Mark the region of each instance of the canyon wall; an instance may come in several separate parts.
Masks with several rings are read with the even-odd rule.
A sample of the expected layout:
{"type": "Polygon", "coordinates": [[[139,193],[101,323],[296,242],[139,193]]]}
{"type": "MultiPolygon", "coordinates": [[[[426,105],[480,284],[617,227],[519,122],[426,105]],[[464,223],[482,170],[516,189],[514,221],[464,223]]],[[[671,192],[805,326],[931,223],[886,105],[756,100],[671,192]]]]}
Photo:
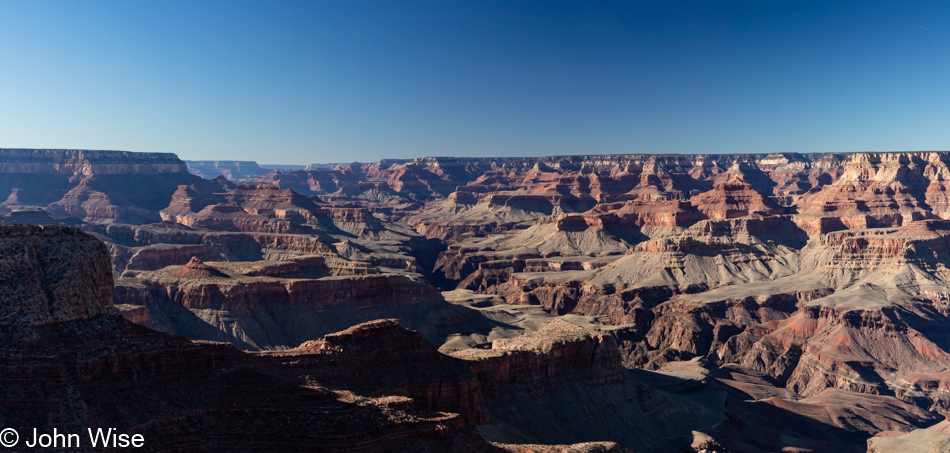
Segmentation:
{"type": "Polygon", "coordinates": [[[172,193],[179,184],[204,182],[200,178],[190,175],[185,164],[172,153],[138,153],[119,151],[0,149],[0,203],[0,214],[30,207],[41,207],[60,217],[75,217],[88,222],[103,223],[121,222],[144,223],[160,220],[157,211],[168,205],[172,193]]]}
{"type": "MultiPolygon", "coordinates": [[[[945,334],[950,317],[950,203],[947,198],[950,152],[709,155],[598,155],[531,158],[422,158],[272,171],[235,182],[191,176],[174,156],[103,152],[11,150],[0,170],[4,172],[0,223],[29,222],[77,225],[105,242],[116,282],[116,303],[125,317],[153,328],[198,339],[228,341],[246,349],[286,350],[376,317],[396,318],[469,365],[489,412],[497,414],[496,439],[564,443],[575,440],[569,419],[551,420],[549,432],[521,418],[507,401],[527,405],[533,395],[551,405],[580,404],[582,394],[607,406],[616,397],[645,402],[643,383],[699,362],[707,377],[656,384],[668,389],[729,387],[777,409],[761,409],[782,420],[788,412],[804,417],[801,426],[833,426],[851,440],[890,430],[917,429],[949,413],[950,338],[945,334]],[[504,343],[552,325],[552,318],[613,325],[603,332],[577,334],[588,339],[551,348],[555,357],[504,343]],[[815,413],[841,406],[860,416],[853,427],[815,413]],[[858,408],[874,407],[903,421],[894,426],[858,408]],[[438,290],[468,293],[466,304],[441,297],[438,290]],[[570,386],[576,381],[599,386],[594,395],[570,386]]],[[[729,423],[699,428],[722,445],[783,448],[729,423]]],[[[803,433],[795,449],[819,451],[828,439],[803,433]]],[[[731,414],[732,418],[754,420],[761,403],[731,414]]],[[[462,419],[475,420],[479,411],[456,400],[462,419]]],[[[641,413],[618,409],[617,416],[636,427],[641,413]]],[[[689,407],[714,419],[723,413],[702,405],[689,407]]],[[[413,389],[416,399],[437,391],[413,389]]]]}
{"type": "MultiPolygon", "coordinates": [[[[312,451],[315,447],[322,451],[499,451],[472,432],[459,414],[420,409],[411,399],[395,396],[363,397],[346,390],[329,389],[318,382],[299,383],[307,378],[291,364],[246,354],[224,344],[194,343],[181,337],[158,333],[119,318],[111,304],[111,274],[104,245],[73,228],[5,226],[0,228],[2,274],[0,335],[5,353],[0,358],[0,424],[19,431],[21,447],[34,427],[42,432],[83,433],[87,427],[112,427],[123,433],[143,435],[145,451],[312,451]]],[[[339,360],[327,363],[344,379],[348,374],[339,360]]],[[[74,449],[80,451],[95,450],[87,443],[74,449]]],[[[474,415],[479,401],[472,400],[474,415]]]]}

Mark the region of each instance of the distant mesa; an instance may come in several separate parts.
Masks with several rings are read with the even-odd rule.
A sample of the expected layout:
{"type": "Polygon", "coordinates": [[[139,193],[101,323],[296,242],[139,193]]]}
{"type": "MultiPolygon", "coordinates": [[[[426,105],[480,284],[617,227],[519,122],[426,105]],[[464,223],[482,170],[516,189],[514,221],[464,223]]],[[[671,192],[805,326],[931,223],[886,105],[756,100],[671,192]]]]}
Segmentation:
{"type": "Polygon", "coordinates": [[[173,153],[145,153],[121,151],[68,150],[54,149],[0,149],[0,174],[50,174],[91,177],[96,175],[186,173],[188,167],[173,153]]]}
{"type": "Polygon", "coordinates": [[[208,179],[213,179],[219,176],[223,176],[228,180],[241,182],[248,181],[264,176],[273,171],[280,171],[285,172],[303,170],[309,167],[302,165],[264,164],[259,164],[254,161],[201,161],[185,160],[189,173],[208,179]]]}
{"type": "Polygon", "coordinates": [[[342,168],[357,166],[358,167],[364,165],[364,163],[356,162],[352,162],[350,163],[312,163],[308,165],[303,168],[305,170],[331,170],[335,169],[342,168]]]}
{"type": "Polygon", "coordinates": [[[147,223],[160,220],[157,211],[168,204],[176,186],[202,180],[189,174],[185,164],[172,153],[139,153],[119,151],[57,150],[29,149],[0,149],[0,200],[0,213],[31,207],[43,208],[56,217],[74,217],[86,222],[99,223],[147,223]]]}

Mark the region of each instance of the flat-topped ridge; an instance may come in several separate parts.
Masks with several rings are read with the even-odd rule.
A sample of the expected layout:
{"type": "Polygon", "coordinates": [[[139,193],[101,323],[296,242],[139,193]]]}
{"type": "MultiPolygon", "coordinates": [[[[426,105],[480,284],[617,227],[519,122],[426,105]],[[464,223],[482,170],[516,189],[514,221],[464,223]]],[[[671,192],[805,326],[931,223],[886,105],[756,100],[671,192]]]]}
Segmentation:
{"type": "Polygon", "coordinates": [[[148,153],[121,151],[77,150],[55,149],[10,149],[0,148],[0,173],[56,174],[90,176],[112,174],[141,174],[188,173],[186,164],[173,153],[148,153]]]}

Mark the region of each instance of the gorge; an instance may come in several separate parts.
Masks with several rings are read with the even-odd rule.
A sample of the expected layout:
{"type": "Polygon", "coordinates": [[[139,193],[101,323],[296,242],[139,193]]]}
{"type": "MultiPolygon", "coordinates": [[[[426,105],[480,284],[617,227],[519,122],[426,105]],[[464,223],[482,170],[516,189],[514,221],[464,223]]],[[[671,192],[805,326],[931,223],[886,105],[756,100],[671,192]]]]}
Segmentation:
{"type": "Polygon", "coordinates": [[[945,419],[950,408],[950,152],[817,154],[601,155],[530,158],[423,158],[263,171],[229,171],[230,180],[204,164],[194,175],[176,155],[109,151],[1,149],[0,224],[0,278],[4,381],[0,420],[7,427],[77,429],[99,422],[145,436],[150,451],[393,451],[794,451],[889,452],[921,445],[950,445],[945,419]]]}

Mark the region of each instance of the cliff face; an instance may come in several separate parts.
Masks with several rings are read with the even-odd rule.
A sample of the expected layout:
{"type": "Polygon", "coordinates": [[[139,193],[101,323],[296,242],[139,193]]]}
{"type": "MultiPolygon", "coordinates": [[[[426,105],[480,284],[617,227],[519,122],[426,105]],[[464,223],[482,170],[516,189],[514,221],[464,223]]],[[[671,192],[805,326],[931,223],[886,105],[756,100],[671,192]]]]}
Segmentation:
{"type": "Polygon", "coordinates": [[[113,151],[7,149],[0,149],[0,214],[27,207],[42,207],[59,217],[72,216],[89,222],[104,223],[120,222],[135,223],[146,223],[159,220],[157,211],[168,205],[172,193],[178,185],[188,183],[205,183],[200,178],[190,175],[184,163],[171,153],[140,153],[113,151]]]}
{"type": "Polygon", "coordinates": [[[116,304],[130,307],[126,314],[131,320],[140,315],[131,308],[145,307],[150,327],[199,339],[231,342],[243,348],[256,349],[273,349],[298,344],[350,326],[355,322],[368,320],[391,313],[409,313],[424,310],[424,304],[443,300],[440,293],[429,284],[405,275],[369,273],[370,269],[346,266],[347,262],[328,262],[324,256],[311,256],[275,264],[269,261],[251,262],[203,262],[194,257],[187,265],[168,267],[158,271],[126,271],[116,284],[116,304]]]}
{"type": "Polygon", "coordinates": [[[15,149],[0,149],[0,173],[9,174],[57,174],[61,175],[91,177],[103,175],[126,174],[137,174],[188,173],[187,166],[173,153],[145,153],[118,151],[16,149],[15,149]]]}
{"type": "MultiPolygon", "coordinates": [[[[22,443],[34,427],[42,432],[84,433],[87,427],[109,426],[120,432],[145,436],[145,451],[285,451],[312,451],[316,444],[321,451],[491,451],[496,450],[464,426],[467,422],[457,414],[428,411],[407,398],[388,396],[371,385],[360,388],[379,397],[362,398],[349,391],[328,389],[321,382],[309,380],[294,364],[249,355],[222,344],[193,343],[181,337],[158,333],[125,321],[111,309],[111,279],[104,245],[71,227],[0,227],[0,276],[1,312],[0,339],[4,353],[0,357],[0,424],[20,431],[22,443]]],[[[328,363],[344,380],[349,376],[342,361],[328,363]]],[[[385,341],[385,335],[371,335],[364,350],[374,351],[373,341],[385,341]]],[[[458,389],[459,401],[473,394],[467,389],[458,389]]],[[[390,348],[402,350],[420,345],[389,344],[390,348]]],[[[471,374],[457,368],[460,384],[471,374]]],[[[420,379],[414,389],[433,385],[420,379]]],[[[77,450],[92,451],[87,442],[77,450]]]]}
{"type": "Polygon", "coordinates": [[[615,336],[607,333],[594,332],[562,320],[556,320],[538,330],[512,339],[494,340],[491,349],[474,349],[450,353],[454,357],[465,360],[476,374],[483,390],[490,399],[503,398],[506,393],[523,392],[538,394],[565,382],[580,382],[603,383],[620,381],[624,374],[621,364],[621,356],[615,336]]]}
{"type": "Polygon", "coordinates": [[[90,319],[101,314],[116,314],[111,302],[113,290],[109,257],[104,245],[76,228],[51,226],[13,225],[0,228],[0,298],[3,302],[0,312],[0,319],[7,323],[27,324],[33,326],[77,320],[90,319]]]}

